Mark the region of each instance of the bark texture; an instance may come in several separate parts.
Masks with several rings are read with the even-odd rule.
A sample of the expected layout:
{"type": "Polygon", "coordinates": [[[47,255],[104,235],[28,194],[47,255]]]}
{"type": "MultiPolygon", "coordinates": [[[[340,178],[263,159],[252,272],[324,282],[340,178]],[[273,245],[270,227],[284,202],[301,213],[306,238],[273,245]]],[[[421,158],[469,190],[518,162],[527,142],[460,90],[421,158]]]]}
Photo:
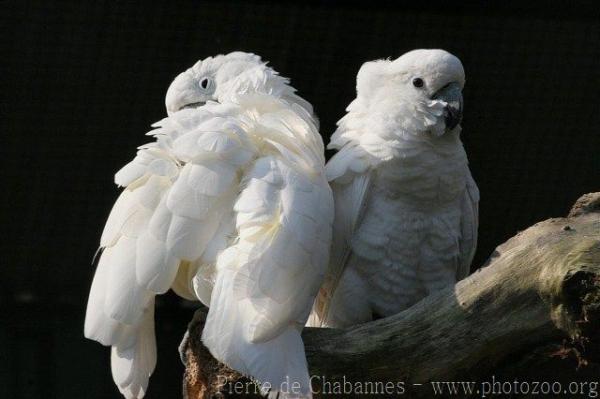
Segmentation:
{"type": "MultiPolygon", "coordinates": [[[[600,380],[600,192],[582,196],[573,207],[567,218],[548,219],[521,232],[498,247],[481,269],[455,285],[428,297],[400,314],[343,330],[306,328],[303,333],[307,358],[315,390],[333,394],[332,385],[324,386],[324,381],[379,382],[402,382],[409,397],[432,397],[430,381],[490,381],[493,375],[496,380],[596,381],[600,380]]],[[[237,396],[231,392],[235,382],[247,385],[247,379],[216,361],[202,344],[201,335],[207,310],[198,310],[190,324],[187,339],[182,347],[182,355],[185,361],[184,396],[189,399],[237,396]]]]}

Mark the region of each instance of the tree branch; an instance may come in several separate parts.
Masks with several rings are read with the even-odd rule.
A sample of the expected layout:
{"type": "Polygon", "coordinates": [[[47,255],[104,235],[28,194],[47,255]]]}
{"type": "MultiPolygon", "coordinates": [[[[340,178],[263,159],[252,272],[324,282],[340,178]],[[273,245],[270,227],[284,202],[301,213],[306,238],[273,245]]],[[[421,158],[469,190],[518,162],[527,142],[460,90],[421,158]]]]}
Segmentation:
{"type": "MultiPolygon", "coordinates": [[[[402,382],[414,397],[430,397],[430,390],[412,386],[437,381],[467,380],[479,382],[492,374],[507,377],[530,375],[579,379],[589,377],[595,381],[600,373],[600,193],[592,193],[579,198],[567,218],[550,219],[536,224],[500,245],[481,269],[455,285],[428,297],[400,314],[343,330],[306,328],[303,333],[307,358],[315,391],[325,390],[324,381],[379,382],[402,382]]],[[[205,310],[198,310],[189,326],[189,339],[184,343],[183,352],[186,362],[184,385],[186,398],[192,399],[213,397],[216,393],[231,397],[232,382],[248,382],[244,377],[216,361],[202,344],[200,339],[205,318],[205,310]]]]}

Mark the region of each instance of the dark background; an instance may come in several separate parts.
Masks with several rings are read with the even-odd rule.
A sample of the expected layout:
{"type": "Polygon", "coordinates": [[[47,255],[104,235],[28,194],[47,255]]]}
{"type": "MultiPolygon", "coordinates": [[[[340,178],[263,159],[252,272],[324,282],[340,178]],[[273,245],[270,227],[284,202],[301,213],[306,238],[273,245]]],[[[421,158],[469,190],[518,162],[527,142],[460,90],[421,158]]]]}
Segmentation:
{"type": "MultiPolygon", "coordinates": [[[[164,94],[173,77],[202,57],[237,50],[256,52],[291,81],[302,96],[314,104],[326,140],[347,105],[354,97],[354,78],[362,61],[396,56],[415,48],[445,48],[462,59],[467,76],[463,138],[481,194],[480,245],[474,265],[480,265],[496,245],[531,224],[548,217],[565,215],[578,195],[600,189],[600,22],[595,1],[573,2],[560,9],[554,3],[519,5],[471,2],[458,4],[430,0],[417,7],[416,2],[387,5],[376,3],[336,5],[330,2],[299,4],[288,2],[173,2],[156,5],[124,2],[63,3],[49,1],[0,3],[2,61],[0,166],[2,170],[0,300],[0,398],[118,398],[109,370],[109,350],[82,337],[84,309],[93,272],[92,260],[106,216],[119,192],[112,182],[113,173],[133,157],[136,146],[145,143],[150,124],[164,117],[164,94]]],[[[157,304],[158,365],[150,385],[149,398],[180,398],[181,367],[176,349],[193,310],[169,294],[157,304]]]]}

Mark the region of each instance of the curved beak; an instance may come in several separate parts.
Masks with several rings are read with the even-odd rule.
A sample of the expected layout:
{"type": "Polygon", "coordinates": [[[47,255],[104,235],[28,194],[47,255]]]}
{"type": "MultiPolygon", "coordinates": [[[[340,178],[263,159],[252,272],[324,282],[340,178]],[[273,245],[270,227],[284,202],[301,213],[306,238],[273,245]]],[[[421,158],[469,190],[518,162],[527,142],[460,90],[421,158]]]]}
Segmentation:
{"type": "Polygon", "coordinates": [[[441,100],[447,103],[444,112],[445,123],[447,131],[452,130],[461,122],[463,111],[463,101],[462,90],[458,82],[452,82],[438,90],[431,98],[441,100]]]}
{"type": "Polygon", "coordinates": [[[197,90],[192,78],[186,71],[177,76],[168,88],[165,101],[167,112],[170,115],[184,108],[196,108],[205,104],[206,100],[197,90]]]}

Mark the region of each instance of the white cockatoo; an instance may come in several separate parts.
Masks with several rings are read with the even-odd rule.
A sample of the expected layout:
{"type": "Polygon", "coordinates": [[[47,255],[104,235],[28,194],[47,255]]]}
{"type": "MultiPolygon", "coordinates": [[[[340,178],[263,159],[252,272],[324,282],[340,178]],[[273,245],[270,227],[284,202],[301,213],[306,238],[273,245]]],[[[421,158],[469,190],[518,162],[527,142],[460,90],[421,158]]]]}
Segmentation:
{"type": "Polygon", "coordinates": [[[357,75],[357,98],[349,105],[328,147],[339,150],[326,166],[326,174],[334,192],[335,208],[334,236],[330,262],[325,282],[318,295],[309,325],[343,327],[398,313],[414,304],[427,295],[467,276],[476,247],[479,192],[469,170],[467,157],[460,139],[462,108],[462,91],[465,81],[463,66],[458,58],[444,50],[414,50],[394,60],[382,60],[364,63],[357,75]]]}
{"type": "Polygon", "coordinates": [[[325,177],[323,146],[310,105],[296,94],[290,85],[256,55],[237,52],[200,61],[177,77],[168,89],[165,103],[169,116],[154,125],[156,129],[148,133],[157,140],[141,147],[134,159],[115,175],[116,184],[125,188],[112,209],[101,238],[102,252],[90,292],[85,323],[85,336],[112,347],[111,363],[113,379],[126,398],[143,398],[156,362],[156,348],[153,317],[154,297],[171,289],[185,298],[198,299],[210,308],[203,334],[203,342],[218,360],[262,383],[262,388],[283,397],[310,397],[310,385],[303,343],[300,335],[326,271],[334,212],[332,193],[325,177]],[[278,387],[287,380],[295,383],[296,391],[282,392],[278,387]]]}

